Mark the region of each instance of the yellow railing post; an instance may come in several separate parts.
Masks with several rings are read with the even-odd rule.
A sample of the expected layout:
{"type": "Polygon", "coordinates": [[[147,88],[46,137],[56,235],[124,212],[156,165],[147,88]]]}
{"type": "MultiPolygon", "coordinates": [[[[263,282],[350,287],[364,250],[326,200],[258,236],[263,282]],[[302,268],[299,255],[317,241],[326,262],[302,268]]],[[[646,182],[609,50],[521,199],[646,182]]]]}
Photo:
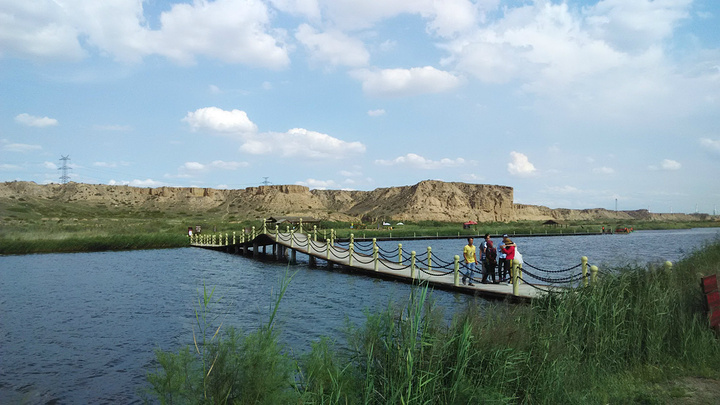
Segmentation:
{"type": "Polygon", "coordinates": [[[334,247],[335,235],[335,230],[333,229],[331,229],[330,234],[330,242],[333,247],[334,247]]]}
{"type": "Polygon", "coordinates": [[[431,250],[432,250],[430,246],[429,245],[427,249],[428,253],[428,257],[427,262],[428,268],[428,272],[431,271],[432,267],[432,254],[431,250]]]}
{"type": "Polygon", "coordinates": [[[278,242],[279,240],[279,227],[276,223],[275,228],[275,241],[278,242]]]}
{"type": "Polygon", "coordinates": [[[352,261],[353,257],[354,247],[353,243],[351,243],[350,242],[348,251],[349,253],[349,266],[352,267],[352,261]]]}
{"type": "Polygon", "coordinates": [[[460,260],[459,255],[455,255],[454,258],[454,284],[455,286],[459,286],[459,265],[460,267],[459,258],[460,260]]]}
{"type": "Polygon", "coordinates": [[[377,273],[378,269],[378,252],[379,250],[377,246],[374,246],[373,249],[374,267],[374,269],[377,273]]]}
{"type": "Polygon", "coordinates": [[[299,233],[303,233],[303,225],[302,218],[300,218],[299,221],[299,233]]]}
{"type": "Polygon", "coordinates": [[[213,234],[212,237],[212,245],[216,245],[216,234],[213,234]]]}
{"type": "Polygon", "coordinates": [[[256,236],[256,230],[255,226],[252,226],[252,240],[255,240],[256,236]]]}
{"type": "Polygon", "coordinates": [[[591,271],[591,281],[593,285],[596,285],[597,281],[598,266],[593,265],[590,267],[591,271]]]}
{"type": "Polygon", "coordinates": [[[519,275],[520,261],[517,259],[513,259],[511,268],[512,268],[513,291],[513,295],[517,296],[518,294],[519,296],[519,275]]]}
{"type": "Polygon", "coordinates": [[[330,256],[330,239],[326,239],[326,260],[328,260],[329,262],[330,256]]]}
{"type": "Polygon", "coordinates": [[[314,225],[313,228],[313,241],[317,242],[317,225],[314,225]]]}
{"type": "Polygon", "coordinates": [[[374,251],[377,246],[377,242],[376,238],[373,238],[372,241],[373,242],[372,245],[374,251]]]}
{"type": "Polygon", "coordinates": [[[415,278],[416,262],[416,253],[415,251],[411,251],[411,277],[414,281],[415,278]]]}
{"type": "Polygon", "coordinates": [[[664,264],[664,268],[667,273],[670,273],[672,269],[672,262],[668,261],[667,260],[664,264]]]}
{"type": "Polygon", "coordinates": [[[236,233],[237,232],[233,231],[233,245],[237,244],[236,243],[236,233]]]}
{"type": "Polygon", "coordinates": [[[229,236],[227,232],[226,231],[225,238],[225,245],[229,245],[229,236]]]}
{"type": "Polygon", "coordinates": [[[290,248],[292,249],[294,245],[294,234],[295,230],[293,229],[291,229],[290,232],[290,248]]]}
{"type": "Polygon", "coordinates": [[[581,264],[583,280],[584,286],[587,287],[588,285],[587,271],[588,263],[588,259],[586,256],[582,256],[581,259],[581,264]]]}
{"type": "Polygon", "coordinates": [[[263,233],[266,234],[267,232],[267,228],[266,219],[263,219],[263,233]]]}
{"type": "Polygon", "coordinates": [[[349,243],[354,245],[354,235],[352,232],[350,235],[350,241],[349,243]]]}
{"type": "Polygon", "coordinates": [[[399,243],[398,246],[398,264],[402,265],[402,243],[399,243]]]}

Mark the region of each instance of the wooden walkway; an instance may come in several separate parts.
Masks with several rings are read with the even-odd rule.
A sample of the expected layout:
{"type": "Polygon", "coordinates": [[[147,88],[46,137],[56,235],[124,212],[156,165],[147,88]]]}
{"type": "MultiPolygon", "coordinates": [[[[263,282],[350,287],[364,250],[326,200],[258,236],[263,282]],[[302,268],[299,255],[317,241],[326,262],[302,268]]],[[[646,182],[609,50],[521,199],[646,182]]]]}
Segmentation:
{"type": "Polygon", "coordinates": [[[476,278],[474,286],[464,285],[460,282],[464,268],[461,264],[457,276],[454,269],[439,269],[432,266],[429,270],[426,263],[417,262],[414,267],[406,261],[402,264],[382,258],[378,255],[376,260],[372,255],[355,252],[350,253],[348,248],[329,245],[325,242],[317,242],[310,239],[307,234],[297,233],[290,234],[286,233],[272,234],[259,234],[254,240],[248,242],[211,244],[192,243],[192,246],[234,253],[249,255],[259,259],[265,257],[294,262],[297,252],[308,255],[311,266],[316,266],[318,259],[327,263],[328,267],[338,266],[351,272],[379,278],[395,280],[410,283],[426,282],[434,288],[476,295],[493,299],[506,299],[512,301],[527,301],[545,294],[547,290],[559,288],[539,285],[540,289],[522,282],[517,285],[517,295],[513,294],[513,285],[506,282],[497,284],[480,284],[481,273],[478,268],[474,274],[476,278]],[[267,253],[267,246],[271,246],[272,253],[267,253]]]}

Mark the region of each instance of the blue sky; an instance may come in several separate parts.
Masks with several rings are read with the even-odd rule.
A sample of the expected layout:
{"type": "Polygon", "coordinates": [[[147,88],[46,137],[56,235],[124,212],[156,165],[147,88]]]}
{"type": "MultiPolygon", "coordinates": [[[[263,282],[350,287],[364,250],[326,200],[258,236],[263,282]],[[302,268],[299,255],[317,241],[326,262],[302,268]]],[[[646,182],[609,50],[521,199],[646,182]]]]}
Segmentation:
{"type": "Polygon", "coordinates": [[[70,156],[71,181],[144,187],[171,186],[243,188],[262,184],[300,184],[315,188],[364,190],[413,184],[426,179],[512,186],[516,202],[560,208],[644,208],[656,212],[713,212],[720,203],[720,17],[720,2],[709,0],[502,1],[496,0],[227,0],[204,1],[122,0],[0,0],[0,181],[59,182],[61,156],[70,156]]]}

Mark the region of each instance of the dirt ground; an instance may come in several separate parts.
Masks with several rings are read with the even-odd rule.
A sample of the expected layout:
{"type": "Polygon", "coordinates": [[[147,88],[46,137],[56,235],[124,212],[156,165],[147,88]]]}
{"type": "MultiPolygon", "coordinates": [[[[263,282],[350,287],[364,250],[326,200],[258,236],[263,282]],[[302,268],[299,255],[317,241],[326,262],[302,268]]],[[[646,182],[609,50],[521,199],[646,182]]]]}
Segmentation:
{"type": "Polygon", "coordinates": [[[668,388],[667,386],[668,393],[671,398],[667,404],[692,405],[716,405],[720,404],[720,380],[716,379],[712,379],[691,377],[687,377],[673,381],[668,388]]]}

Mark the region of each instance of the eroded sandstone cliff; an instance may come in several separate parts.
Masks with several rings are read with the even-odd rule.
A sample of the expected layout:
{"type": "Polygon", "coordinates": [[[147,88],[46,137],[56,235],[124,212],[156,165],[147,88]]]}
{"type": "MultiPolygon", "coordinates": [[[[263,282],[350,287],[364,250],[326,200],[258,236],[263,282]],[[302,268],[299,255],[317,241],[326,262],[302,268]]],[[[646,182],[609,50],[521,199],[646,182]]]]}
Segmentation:
{"type": "Polygon", "coordinates": [[[615,212],[603,209],[587,209],[583,210],[559,209],[513,203],[513,189],[507,186],[446,182],[427,180],[411,186],[381,188],[371,191],[314,190],[298,185],[280,185],[253,187],[237,190],[223,190],[208,188],[186,188],[172,187],[144,188],[76,183],[40,185],[30,182],[8,182],[0,184],[0,203],[10,204],[20,201],[52,201],[82,204],[92,204],[94,208],[105,207],[111,211],[127,209],[184,212],[211,212],[243,219],[257,219],[272,216],[304,216],[327,220],[336,220],[373,222],[379,220],[464,222],[470,220],[479,222],[529,220],[580,220],[613,219],[621,220],[638,219],[648,220],[659,219],[690,220],[698,217],[681,214],[653,214],[645,210],[615,212]]]}

